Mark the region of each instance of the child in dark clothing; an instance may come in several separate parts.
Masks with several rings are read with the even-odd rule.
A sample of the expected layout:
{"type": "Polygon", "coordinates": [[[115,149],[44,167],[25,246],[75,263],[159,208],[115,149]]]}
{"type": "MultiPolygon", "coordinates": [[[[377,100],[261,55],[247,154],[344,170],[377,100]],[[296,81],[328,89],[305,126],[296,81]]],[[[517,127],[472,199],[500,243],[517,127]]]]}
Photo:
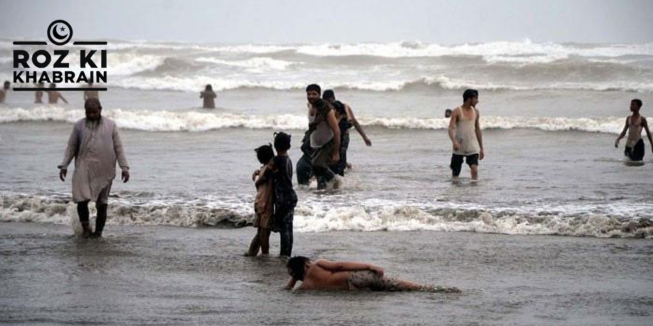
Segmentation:
{"type": "Polygon", "coordinates": [[[274,181],[275,202],[274,221],[280,233],[281,240],[280,243],[280,256],[285,256],[290,257],[292,252],[293,238],[293,221],[294,209],[297,203],[297,196],[293,188],[292,180],[293,172],[293,167],[292,162],[287,153],[291,146],[291,136],[283,132],[275,133],[274,143],[274,147],[277,153],[272,162],[272,177],[274,181]]]}

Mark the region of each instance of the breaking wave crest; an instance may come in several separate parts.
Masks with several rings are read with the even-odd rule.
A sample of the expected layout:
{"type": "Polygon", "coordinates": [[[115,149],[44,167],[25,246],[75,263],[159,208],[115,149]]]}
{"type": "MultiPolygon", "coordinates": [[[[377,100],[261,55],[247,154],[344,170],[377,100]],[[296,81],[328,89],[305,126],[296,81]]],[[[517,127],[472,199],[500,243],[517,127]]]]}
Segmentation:
{"type": "MultiPolygon", "coordinates": [[[[586,207],[576,210],[563,207],[532,209],[491,209],[482,207],[460,206],[445,203],[440,206],[429,206],[404,203],[377,202],[370,200],[359,205],[334,207],[317,202],[300,203],[295,212],[295,231],[300,232],[357,231],[404,231],[427,230],[434,231],[495,233],[517,235],[551,235],[601,237],[653,238],[653,221],[651,216],[640,215],[635,219],[622,216],[604,207],[586,207]]],[[[108,224],[121,225],[163,225],[187,227],[215,226],[230,227],[242,227],[252,225],[254,215],[250,195],[245,198],[208,198],[192,200],[154,200],[136,203],[122,198],[113,199],[110,207],[108,224]]],[[[65,196],[44,197],[15,194],[5,194],[0,197],[0,222],[26,222],[68,224],[77,219],[75,205],[65,196]]]]}
{"type": "MultiPolygon", "coordinates": [[[[103,115],[116,121],[120,128],[157,132],[166,131],[183,131],[198,132],[230,128],[296,130],[303,130],[307,128],[307,121],[305,116],[288,114],[274,115],[249,115],[230,113],[215,113],[188,111],[162,111],[110,109],[104,109],[103,115]]],[[[534,129],[546,131],[575,131],[609,133],[616,134],[622,129],[623,118],[616,117],[594,118],[532,117],[514,117],[486,116],[481,119],[483,129],[534,129]]],[[[43,106],[30,109],[12,108],[0,110],[0,123],[53,121],[58,122],[74,123],[84,116],[84,112],[80,110],[68,110],[62,107],[50,106],[43,106]]],[[[393,129],[439,130],[448,128],[448,119],[440,118],[403,118],[361,116],[357,118],[363,126],[393,129]]]]}

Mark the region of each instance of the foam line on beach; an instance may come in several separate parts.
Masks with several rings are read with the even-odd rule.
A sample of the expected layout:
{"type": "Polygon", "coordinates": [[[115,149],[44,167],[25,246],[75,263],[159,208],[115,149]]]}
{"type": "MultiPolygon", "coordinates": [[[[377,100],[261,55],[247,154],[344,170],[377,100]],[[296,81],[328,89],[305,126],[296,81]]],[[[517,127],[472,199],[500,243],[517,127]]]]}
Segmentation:
{"type": "MultiPolygon", "coordinates": [[[[230,113],[214,113],[187,111],[162,111],[111,109],[104,109],[103,115],[115,120],[120,128],[147,131],[183,131],[198,132],[228,128],[291,130],[305,130],[307,126],[306,116],[288,114],[270,115],[249,115],[230,113]]],[[[614,134],[620,132],[623,125],[623,118],[615,117],[593,118],[533,117],[514,117],[484,116],[482,121],[483,129],[534,129],[548,131],[575,131],[609,133],[614,134]]],[[[27,122],[40,122],[49,121],[73,123],[85,115],[83,110],[72,110],[56,106],[42,106],[28,109],[18,108],[0,109],[0,123],[27,122]]],[[[360,116],[359,120],[363,126],[393,129],[436,130],[448,129],[449,120],[444,118],[398,118],[360,116]]]]}
{"type": "MultiPolygon", "coordinates": [[[[652,205],[609,204],[563,205],[513,208],[509,207],[489,207],[444,203],[434,205],[368,200],[354,206],[337,206],[317,201],[307,201],[300,203],[296,209],[294,227],[297,232],[359,231],[363,232],[386,231],[429,231],[494,233],[514,235],[545,235],[640,238],[653,238],[653,216],[645,214],[653,210],[652,205]]],[[[110,208],[108,224],[129,225],[164,225],[184,227],[211,226],[242,227],[251,225],[254,217],[251,195],[240,198],[206,198],[190,200],[174,199],[152,199],[145,201],[134,201],[128,198],[113,198],[110,208]]],[[[0,222],[24,222],[69,224],[77,218],[75,206],[67,196],[40,196],[20,194],[2,194],[0,198],[0,222]]]]}

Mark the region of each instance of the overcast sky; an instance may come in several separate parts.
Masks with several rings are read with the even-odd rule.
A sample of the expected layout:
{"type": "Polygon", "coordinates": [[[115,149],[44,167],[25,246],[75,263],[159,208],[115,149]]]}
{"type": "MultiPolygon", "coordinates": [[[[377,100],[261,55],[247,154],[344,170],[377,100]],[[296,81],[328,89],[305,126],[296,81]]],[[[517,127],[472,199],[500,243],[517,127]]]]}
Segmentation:
{"type": "Polygon", "coordinates": [[[417,41],[451,44],[474,42],[531,40],[535,42],[626,43],[653,42],[653,0],[437,0],[387,0],[371,1],[339,0],[221,1],[217,0],[157,1],[152,0],[58,1],[0,0],[0,38],[10,39],[20,37],[37,40],[47,40],[46,32],[49,24],[56,19],[66,20],[72,25],[75,39],[111,39],[231,43],[339,43],[417,41]]]}

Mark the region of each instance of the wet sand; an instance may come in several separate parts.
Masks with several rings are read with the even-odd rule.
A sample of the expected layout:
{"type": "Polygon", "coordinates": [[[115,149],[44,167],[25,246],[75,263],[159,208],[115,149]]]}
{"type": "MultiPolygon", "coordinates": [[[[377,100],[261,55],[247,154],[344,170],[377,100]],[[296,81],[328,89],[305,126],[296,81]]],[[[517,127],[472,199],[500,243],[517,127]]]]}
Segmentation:
{"type": "MultiPolygon", "coordinates": [[[[653,242],[646,240],[428,232],[364,232],[295,233],[295,254],[333,259],[367,261],[384,267],[388,276],[461,288],[463,294],[342,292],[286,292],[281,289],[287,279],[283,263],[278,257],[250,258],[241,256],[254,232],[253,228],[234,229],[131,226],[109,225],[104,240],[86,240],[74,237],[69,226],[25,223],[2,223],[0,229],[0,323],[34,325],[88,324],[132,325],[422,325],[650,325],[653,303],[653,242]]],[[[278,234],[272,234],[272,253],[278,251],[278,234]]]]}

